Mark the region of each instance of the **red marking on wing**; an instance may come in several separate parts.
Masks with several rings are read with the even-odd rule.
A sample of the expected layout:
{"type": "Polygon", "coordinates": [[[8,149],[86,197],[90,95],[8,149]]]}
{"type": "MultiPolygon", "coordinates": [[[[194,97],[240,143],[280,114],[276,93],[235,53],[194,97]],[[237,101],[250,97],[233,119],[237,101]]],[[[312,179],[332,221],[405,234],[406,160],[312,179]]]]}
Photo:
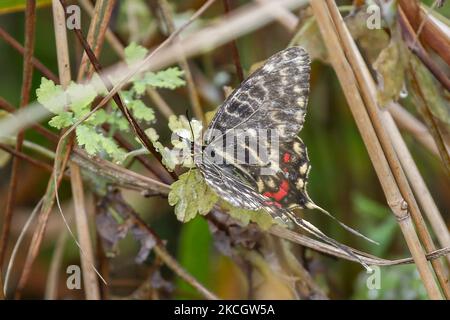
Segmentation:
{"type": "Polygon", "coordinates": [[[283,161],[284,163],[288,163],[290,160],[291,159],[291,155],[287,152],[283,155],[283,161]]]}
{"type": "Polygon", "coordinates": [[[280,189],[276,192],[265,192],[263,195],[267,197],[271,198],[277,201],[279,201],[283,199],[288,193],[289,189],[289,183],[287,180],[283,180],[280,186],[280,189]]]}

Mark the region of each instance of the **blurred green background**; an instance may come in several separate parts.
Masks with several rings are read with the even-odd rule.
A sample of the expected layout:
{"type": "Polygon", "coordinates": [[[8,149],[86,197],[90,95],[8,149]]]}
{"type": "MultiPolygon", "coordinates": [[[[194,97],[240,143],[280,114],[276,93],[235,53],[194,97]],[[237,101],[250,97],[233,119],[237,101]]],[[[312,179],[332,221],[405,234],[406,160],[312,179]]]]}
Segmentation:
{"type": "MultiPolygon", "coordinates": [[[[409,255],[399,228],[387,205],[379,183],[333,70],[322,62],[313,62],[310,103],[305,127],[300,135],[307,145],[312,166],[308,191],[313,200],[344,222],[380,242],[380,246],[365,245],[328,219],[311,212],[306,216],[337,240],[387,259],[401,258],[409,255]]],[[[245,276],[231,259],[220,254],[214,248],[207,222],[199,217],[184,225],[178,222],[166,200],[157,198],[146,199],[138,194],[128,191],[124,193],[127,200],[158,233],[184,267],[209,288],[224,298],[247,298],[244,283],[245,276]]],[[[381,269],[382,277],[381,290],[370,291],[365,285],[367,274],[362,267],[356,264],[312,254],[314,261],[314,276],[331,298],[380,299],[421,299],[426,297],[414,266],[385,267],[381,269]]],[[[203,98],[202,103],[208,110],[214,110],[223,100],[222,85],[235,87],[238,83],[228,46],[223,46],[189,60],[212,87],[204,90],[213,98],[208,100],[203,98]]],[[[276,22],[236,40],[246,75],[253,64],[286,47],[292,37],[276,22]]],[[[144,0],[123,0],[114,16],[112,27],[126,44],[132,38],[138,41],[146,39],[151,46],[165,38],[154,28],[154,21],[147,9],[130,13],[125,9],[131,4],[139,8],[147,8],[144,0]],[[127,21],[131,18],[136,19],[142,34],[130,36],[127,21]]],[[[404,134],[405,139],[428,186],[445,219],[449,222],[450,188],[439,160],[408,135],[404,134]]],[[[148,265],[135,265],[134,256],[138,249],[134,240],[126,238],[120,245],[120,252],[112,264],[111,292],[117,295],[128,294],[141,283],[148,273],[148,265]]],[[[27,216],[45,191],[49,175],[22,161],[12,239],[16,239],[27,216]]],[[[22,76],[22,56],[0,39],[0,96],[15,106],[19,105],[22,76]]],[[[53,72],[57,73],[56,53],[52,21],[51,7],[45,5],[38,10],[37,19],[35,56],[53,72]]],[[[62,226],[59,216],[53,214],[41,255],[34,266],[32,278],[27,290],[27,297],[39,297],[44,290],[49,265],[55,243],[62,226]]],[[[24,14],[20,11],[0,14],[0,26],[23,44],[24,14]]],[[[178,114],[183,114],[190,103],[184,90],[160,91],[178,114]]],[[[195,0],[171,1],[176,12],[176,18],[182,21],[204,2],[195,0]]],[[[200,298],[194,289],[164,270],[163,274],[166,279],[174,280],[176,287],[174,296],[180,298],[200,298]]],[[[0,210],[3,210],[9,181],[10,163],[0,168],[0,210]]],[[[223,14],[222,3],[218,1],[193,28],[197,28],[223,14]]],[[[78,252],[72,240],[68,240],[63,265],[78,264],[78,252]]],[[[112,65],[119,60],[107,43],[101,53],[101,63],[105,66],[112,65]]],[[[77,45],[73,34],[69,33],[73,65],[79,60],[81,49],[77,45]]],[[[60,192],[66,208],[70,212],[70,186],[65,181],[60,192]]],[[[39,135],[28,129],[25,138],[50,148],[50,145],[39,135]]],[[[61,297],[80,297],[80,293],[64,290],[65,274],[61,271],[61,297]]],[[[159,115],[155,128],[162,134],[168,133],[166,120],[159,115]]],[[[41,78],[40,71],[34,71],[32,100],[41,78]]],[[[277,288],[267,286],[267,297],[283,297],[283,292],[276,292],[277,288]]],[[[439,12],[448,17],[450,13],[448,2],[439,12]]],[[[83,10],[83,29],[87,29],[89,18],[83,10]]],[[[19,255],[18,266],[22,265],[26,248],[19,255]]],[[[232,1],[234,8],[249,1],[232,1]]],[[[1,1],[0,8],[8,6],[10,1],[1,1]]],[[[134,170],[146,172],[136,164],[134,170]]],[[[350,1],[339,1],[343,5],[350,1]]]]}

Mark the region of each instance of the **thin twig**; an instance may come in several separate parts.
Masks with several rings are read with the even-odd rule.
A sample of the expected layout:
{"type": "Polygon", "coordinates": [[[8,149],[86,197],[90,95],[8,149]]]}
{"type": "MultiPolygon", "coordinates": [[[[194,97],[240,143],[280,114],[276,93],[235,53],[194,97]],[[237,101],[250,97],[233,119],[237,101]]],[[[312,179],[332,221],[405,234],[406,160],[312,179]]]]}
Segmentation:
{"type": "MultiPolygon", "coordinates": [[[[239,82],[241,82],[244,80],[244,76],[243,69],[241,64],[240,57],[238,49],[236,40],[234,39],[228,44],[230,49],[231,50],[234,63],[236,69],[236,73],[238,77],[239,82]]],[[[229,14],[231,6],[230,4],[230,0],[223,0],[224,10],[226,14],[229,14]]]]}
{"type": "MultiPolygon", "coordinates": [[[[201,29],[194,34],[187,36],[180,40],[177,46],[172,45],[167,46],[176,34],[180,33],[184,30],[207,9],[212,0],[208,1],[193,14],[189,20],[152,52],[142,61],[130,66],[121,63],[111,66],[101,74],[115,80],[114,87],[102,100],[93,111],[85,117],[88,117],[111,100],[112,96],[124,87],[136,74],[146,71],[154,71],[168,66],[177,61],[179,54],[178,49],[182,49],[187,58],[206,51],[211,50],[232,40],[248,33],[269,23],[273,20],[272,14],[277,8],[294,9],[306,4],[309,0],[280,0],[262,5],[247,5],[234,11],[232,15],[201,29]]],[[[49,117],[50,113],[36,102],[25,110],[16,113],[17,118],[0,120],[1,135],[9,136],[16,133],[21,128],[27,127],[35,122],[39,122],[49,117]]],[[[91,85],[99,85],[98,81],[90,81],[91,85]]]]}
{"type": "MultiPolygon", "coordinates": [[[[193,110],[195,117],[204,123],[205,123],[205,119],[204,114],[192,75],[188,62],[184,54],[180,50],[179,61],[180,65],[184,72],[190,100],[193,110]]],[[[152,0],[151,3],[153,3],[152,8],[157,7],[159,15],[156,17],[160,17],[164,22],[166,28],[170,35],[174,34],[176,31],[172,13],[169,5],[166,0],[152,0]]],[[[175,46],[179,40],[179,35],[174,35],[173,39],[175,46]]],[[[212,4],[216,0],[210,0],[212,4]]]]}
{"type": "Polygon", "coordinates": [[[429,132],[427,128],[421,121],[417,119],[410,113],[397,103],[388,103],[387,109],[390,113],[394,119],[396,123],[400,128],[409,133],[427,149],[433,154],[439,157],[439,152],[435,142],[433,138],[429,132]]]}
{"type": "Polygon", "coordinates": [[[29,162],[29,163],[34,165],[38,168],[42,169],[51,173],[53,169],[51,165],[48,164],[35,159],[21,152],[16,151],[15,149],[8,146],[6,144],[0,143],[0,149],[1,149],[9,153],[14,156],[19,158],[22,160],[29,162]]]}
{"type": "MultiPolygon", "coordinates": [[[[21,92],[21,103],[20,107],[23,108],[29,104],[32,82],[33,68],[32,61],[34,49],[35,37],[36,7],[36,0],[31,0],[26,3],[25,22],[25,43],[23,65],[23,78],[21,92]]],[[[3,219],[3,225],[0,238],[0,278],[4,274],[2,272],[7,250],[11,224],[12,220],[16,196],[20,162],[20,158],[16,157],[13,160],[10,182],[3,219]]],[[[22,129],[17,136],[15,151],[20,152],[22,148],[22,144],[24,139],[24,132],[22,129]]]]}
{"type": "Polygon", "coordinates": [[[58,289],[60,272],[63,260],[65,247],[66,242],[69,234],[66,229],[63,229],[57,239],[53,253],[47,278],[46,286],[45,291],[45,300],[56,300],[58,297],[58,289]]]}
{"type": "MultiPolygon", "coordinates": [[[[51,80],[57,84],[59,83],[59,80],[57,76],[40,61],[35,57],[33,57],[31,61],[31,62],[35,68],[41,72],[45,77],[51,80]]],[[[1,38],[13,48],[21,54],[24,55],[25,53],[25,48],[8,33],[2,28],[0,26],[0,38],[1,38]]]]}
{"type": "Polygon", "coordinates": [[[436,51],[445,62],[450,66],[450,40],[449,35],[444,32],[432,19],[429,19],[420,7],[418,1],[414,0],[398,0],[399,4],[415,31],[417,31],[423,23],[422,31],[419,37],[423,42],[429,45],[432,49],[436,51]]]}

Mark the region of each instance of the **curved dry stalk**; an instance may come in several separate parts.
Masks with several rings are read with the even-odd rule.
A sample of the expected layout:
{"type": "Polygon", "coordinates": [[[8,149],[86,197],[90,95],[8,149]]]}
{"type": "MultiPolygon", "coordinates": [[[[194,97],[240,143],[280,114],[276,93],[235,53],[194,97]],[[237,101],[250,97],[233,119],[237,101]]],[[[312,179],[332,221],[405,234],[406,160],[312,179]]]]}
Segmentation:
{"type": "MultiPolygon", "coordinates": [[[[180,40],[179,45],[187,58],[199,53],[211,50],[223,44],[248,33],[269,23],[273,20],[272,13],[279,8],[288,8],[292,9],[297,8],[306,4],[309,0],[280,0],[263,5],[248,5],[244,8],[236,9],[230,17],[222,19],[218,22],[180,40]]],[[[112,97],[116,93],[134,77],[137,73],[147,71],[157,70],[168,66],[177,61],[179,52],[173,45],[163,50],[154,51],[142,62],[135,65],[130,68],[121,63],[113,66],[105,70],[102,74],[112,79],[118,79],[110,93],[98,104],[98,109],[104,106],[112,97]]],[[[9,136],[17,133],[21,128],[25,128],[37,122],[39,122],[50,116],[49,112],[37,103],[33,103],[24,110],[17,112],[13,118],[0,120],[0,136],[9,136]]],[[[178,29],[178,33],[182,32],[188,25],[205,11],[207,2],[189,19],[187,23],[178,29]]],[[[91,81],[89,84],[96,86],[97,81],[91,81]]],[[[164,42],[169,42],[170,37],[164,42]]]]}
{"type": "MultiPolygon", "coordinates": [[[[32,84],[33,66],[32,62],[34,49],[35,39],[36,11],[36,0],[31,0],[26,2],[25,23],[25,40],[23,64],[23,78],[21,90],[21,99],[20,108],[24,108],[29,104],[31,88],[32,84]]],[[[11,175],[3,218],[3,224],[0,236],[0,277],[3,277],[3,267],[6,256],[7,249],[16,198],[17,186],[19,175],[20,158],[14,157],[11,171],[11,175]]],[[[21,152],[23,142],[25,133],[24,130],[20,130],[18,134],[15,149],[16,152],[21,152]]]]}
{"type": "Polygon", "coordinates": [[[396,123],[400,128],[410,133],[418,141],[433,154],[439,157],[439,152],[435,142],[433,138],[425,125],[397,103],[392,102],[387,106],[387,110],[389,111],[396,123]]]}
{"type": "MultiPolygon", "coordinates": [[[[204,114],[194,80],[186,56],[181,52],[180,56],[178,57],[180,65],[185,75],[188,92],[189,97],[194,114],[198,119],[205,123],[205,119],[204,114]]],[[[155,19],[159,17],[162,19],[167,30],[170,35],[175,34],[175,36],[170,36],[175,46],[179,40],[179,34],[178,30],[176,30],[170,6],[166,0],[151,0],[150,2],[154,4],[150,7],[155,7],[161,15],[155,15],[155,19]]],[[[208,6],[213,4],[216,0],[209,0],[204,4],[208,6]]]]}
{"type": "MultiPolygon", "coordinates": [[[[380,142],[387,161],[392,171],[394,181],[397,185],[400,192],[398,196],[403,197],[407,204],[416,228],[420,240],[428,253],[436,249],[414,196],[404,170],[408,172],[410,177],[416,177],[421,174],[411,166],[412,158],[407,148],[400,150],[395,150],[393,144],[393,140],[397,139],[396,144],[399,145],[404,142],[393,121],[383,121],[382,117],[379,111],[375,83],[341,16],[335,3],[329,0],[327,0],[329,10],[336,26],[349,62],[352,67],[359,85],[362,90],[362,95],[366,103],[366,107],[375,130],[380,142]],[[399,161],[400,156],[404,161],[399,161]],[[399,153],[404,150],[404,154],[399,153]],[[408,163],[407,159],[411,159],[408,163]]],[[[434,259],[431,263],[444,294],[446,298],[450,298],[450,289],[445,271],[442,262],[434,259]]],[[[428,211],[429,215],[434,219],[436,212],[428,211]]],[[[387,113],[385,113],[386,118],[391,116],[387,113]]]]}
{"type": "MultiPolygon", "coordinates": [[[[167,120],[170,116],[175,114],[172,109],[158,92],[155,88],[147,88],[146,92],[148,96],[155,105],[156,107],[167,120]]],[[[120,41],[112,31],[108,28],[106,31],[106,39],[118,56],[123,60],[125,59],[125,49],[120,41]]],[[[94,8],[90,1],[86,0],[80,0],[80,3],[85,10],[92,17],[94,14],[94,8]]]]}
{"type": "MultiPolygon", "coordinates": [[[[359,92],[361,86],[366,99],[371,97],[368,91],[364,89],[364,84],[358,83],[361,79],[358,66],[354,66],[355,71],[347,58],[357,61],[352,55],[357,54],[351,46],[355,46],[338,10],[335,3],[328,1],[310,1],[319,26],[329,52],[334,52],[329,58],[336,72],[362,137],[389,204],[398,221],[408,246],[415,261],[430,298],[435,299],[442,299],[439,288],[429,267],[419,240],[413,225],[408,208],[412,209],[415,204],[412,195],[404,190],[399,190],[405,186],[398,185],[395,176],[402,176],[400,165],[392,167],[388,160],[393,160],[396,156],[393,149],[389,149],[390,142],[376,117],[376,109],[371,108],[367,110],[363,99],[359,92]],[[345,44],[343,49],[340,40],[345,44]],[[345,47],[347,55],[343,52],[345,47]],[[404,197],[409,201],[405,202],[404,197]],[[341,38],[339,40],[338,31],[341,38]]],[[[369,98],[367,102],[372,102],[369,98]]]]}
{"type": "Polygon", "coordinates": [[[7,272],[6,272],[4,285],[1,289],[5,297],[6,296],[7,296],[9,284],[10,275],[19,249],[22,242],[32,222],[36,216],[43,202],[43,198],[42,198],[35,207],[29,217],[21,231],[15,245],[14,246],[10,259],[8,263],[7,272]]]}
{"type": "Polygon", "coordinates": [[[66,229],[63,229],[60,234],[56,242],[55,247],[51,261],[45,289],[45,300],[56,300],[58,296],[58,292],[59,274],[63,260],[64,254],[65,245],[69,234],[66,229]]]}

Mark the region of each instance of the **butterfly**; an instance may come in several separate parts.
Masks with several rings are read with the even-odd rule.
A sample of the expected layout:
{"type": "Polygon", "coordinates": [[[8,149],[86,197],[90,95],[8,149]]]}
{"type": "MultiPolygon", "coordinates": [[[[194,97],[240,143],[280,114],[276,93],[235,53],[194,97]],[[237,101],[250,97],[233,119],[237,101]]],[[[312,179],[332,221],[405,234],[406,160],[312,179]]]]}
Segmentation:
{"type": "MultiPolygon", "coordinates": [[[[337,221],[333,216],[312,201],[307,192],[308,176],[311,168],[306,146],[298,136],[305,121],[310,85],[310,57],[302,47],[290,47],[270,57],[265,64],[253,73],[234,90],[219,108],[204,135],[204,141],[199,152],[194,152],[195,157],[194,161],[210,188],[216,192],[221,198],[236,207],[252,210],[264,210],[275,219],[287,224],[293,222],[305,231],[321,240],[338,248],[355,257],[351,249],[327,236],[315,226],[294,214],[293,209],[318,209],[337,221]]],[[[365,236],[338,221],[346,229],[367,239],[365,236]]]]}

